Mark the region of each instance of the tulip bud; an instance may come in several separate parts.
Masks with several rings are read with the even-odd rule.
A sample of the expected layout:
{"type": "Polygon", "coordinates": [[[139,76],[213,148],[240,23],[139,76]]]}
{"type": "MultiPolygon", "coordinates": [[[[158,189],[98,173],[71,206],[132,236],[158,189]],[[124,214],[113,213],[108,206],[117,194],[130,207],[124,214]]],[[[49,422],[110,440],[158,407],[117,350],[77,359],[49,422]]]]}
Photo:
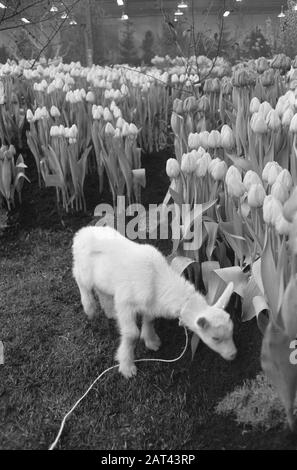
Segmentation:
{"type": "Polygon", "coordinates": [[[282,119],[282,125],[285,127],[289,127],[294,116],[294,112],[292,108],[290,107],[288,108],[287,108],[283,114],[282,119]]]}
{"type": "Polygon", "coordinates": [[[188,137],[188,145],[190,149],[198,149],[200,145],[200,141],[199,134],[197,133],[190,133],[188,137]]]}
{"type": "Polygon", "coordinates": [[[226,174],[225,181],[227,188],[228,194],[234,197],[240,198],[245,192],[245,188],[242,182],[242,180],[241,175],[239,171],[234,165],[230,166],[226,174]]]}
{"type": "Polygon", "coordinates": [[[254,183],[256,184],[251,184],[248,191],[248,205],[253,208],[256,208],[261,207],[266,196],[266,194],[262,184],[258,183],[254,183]]]}
{"type": "Polygon", "coordinates": [[[113,117],[109,109],[110,108],[105,107],[103,113],[103,117],[105,121],[112,121],[113,117]]]}
{"type": "Polygon", "coordinates": [[[264,220],[267,224],[271,224],[274,225],[278,216],[283,214],[282,213],[282,206],[279,200],[278,200],[271,195],[269,195],[265,197],[263,205],[263,216],[264,220]]]}
{"type": "Polygon", "coordinates": [[[50,129],[50,136],[54,137],[59,136],[59,127],[57,126],[52,126],[50,129]]]}
{"type": "Polygon", "coordinates": [[[29,109],[28,108],[26,115],[27,120],[29,123],[34,122],[35,118],[34,120],[34,116],[31,110],[29,109]]]}
{"type": "Polygon", "coordinates": [[[287,169],[283,169],[279,174],[276,179],[275,183],[279,183],[283,186],[289,191],[293,185],[293,182],[292,177],[290,173],[287,169]]]}
{"type": "Polygon", "coordinates": [[[253,115],[251,121],[251,127],[254,132],[260,134],[264,134],[267,132],[268,128],[266,123],[265,120],[262,115],[258,112],[253,115]]]}
{"type": "Polygon", "coordinates": [[[86,95],[86,101],[90,103],[94,103],[95,101],[95,96],[93,92],[91,91],[89,91],[86,95]]]}
{"type": "Polygon", "coordinates": [[[209,160],[207,156],[210,154],[205,153],[202,157],[197,160],[196,168],[195,172],[197,177],[203,177],[206,175],[208,168],[209,160]]]}
{"type": "Polygon", "coordinates": [[[50,113],[52,117],[58,117],[60,116],[60,112],[58,108],[57,107],[53,105],[52,107],[51,105],[50,113]]]}
{"type": "Polygon", "coordinates": [[[275,224],[275,228],[279,235],[289,235],[291,228],[291,224],[284,218],[282,214],[280,214],[280,215],[276,217],[275,224]]]}
{"type": "Polygon", "coordinates": [[[283,204],[288,198],[289,197],[289,193],[286,187],[279,182],[275,181],[272,186],[271,189],[271,195],[275,197],[277,199],[283,204]]]}
{"type": "Polygon", "coordinates": [[[258,112],[259,110],[260,104],[261,104],[258,98],[256,97],[252,98],[252,99],[250,103],[250,113],[253,114],[258,112]]]}
{"type": "Polygon", "coordinates": [[[268,182],[269,185],[272,185],[276,180],[276,179],[281,172],[282,168],[278,163],[273,161],[274,162],[268,162],[265,166],[262,173],[262,180],[268,182]]]}
{"type": "Polygon", "coordinates": [[[216,160],[220,160],[215,162],[215,165],[213,165],[211,170],[210,173],[214,180],[219,181],[224,181],[227,171],[228,168],[226,163],[223,161],[219,159],[214,159],[216,160]]]}
{"type": "Polygon", "coordinates": [[[280,129],[281,123],[280,119],[277,113],[274,109],[271,109],[268,113],[266,117],[266,124],[267,124],[269,129],[273,131],[277,131],[280,129]]]}
{"type": "Polygon", "coordinates": [[[135,124],[134,123],[130,123],[129,128],[129,134],[132,135],[137,136],[138,132],[138,130],[135,124]]]}
{"type": "Polygon", "coordinates": [[[247,191],[249,191],[250,187],[254,184],[258,184],[262,185],[262,181],[261,179],[255,171],[249,170],[245,175],[243,181],[243,183],[247,191]]]}
{"type": "Polygon", "coordinates": [[[69,138],[76,139],[78,135],[78,129],[76,125],[74,124],[73,124],[70,129],[69,132],[69,138]]]}
{"type": "Polygon", "coordinates": [[[267,115],[272,108],[272,106],[267,101],[263,101],[265,102],[261,103],[259,108],[258,113],[262,116],[264,120],[266,119],[267,115]]]}
{"type": "Polygon", "coordinates": [[[180,174],[180,168],[179,164],[177,160],[173,158],[171,158],[167,160],[166,167],[166,172],[169,178],[178,178],[180,174]]]}
{"type": "Polygon", "coordinates": [[[228,125],[224,125],[221,130],[221,146],[226,150],[231,150],[235,145],[235,138],[232,130],[228,125]]]}
{"type": "Polygon", "coordinates": [[[129,134],[130,136],[130,131],[129,124],[126,122],[124,122],[122,128],[122,136],[127,137],[129,134]]]}
{"type": "Polygon", "coordinates": [[[115,132],[115,130],[113,126],[110,122],[107,122],[106,126],[105,127],[105,134],[108,135],[114,136],[115,132]]]}
{"type": "Polygon", "coordinates": [[[283,214],[287,221],[292,222],[295,217],[297,213],[297,187],[295,187],[290,197],[286,202],[283,209],[283,214]]]}
{"type": "Polygon", "coordinates": [[[182,100],[178,99],[179,98],[176,98],[173,103],[173,111],[177,114],[182,114],[183,112],[183,104],[182,100]]]}
{"type": "Polygon", "coordinates": [[[209,98],[205,95],[204,95],[198,100],[198,104],[197,106],[199,111],[205,114],[206,113],[209,111],[210,107],[209,98]]]}
{"type": "Polygon", "coordinates": [[[176,136],[179,136],[181,132],[181,127],[183,122],[183,118],[176,113],[177,112],[172,112],[171,119],[171,127],[173,131],[176,136]]]}
{"type": "Polygon", "coordinates": [[[185,154],[182,156],[181,167],[182,172],[187,175],[191,174],[195,171],[197,162],[197,158],[193,155],[189,153],[187,154],[185,154]]]}
{"type": "Polygon", "coordinates": [[[208,138],[208,147],[213,149],[218,148],[221,146],[221,136],[220,132],[216,130],[212,130],[209,135],[208,138]]]}
{"type": "Polygon", "coordinates": [[[207,131],[203,131],[202,133],[201,131],[199,135],[200,141],[201,146],[205,149],[209,148],[208,147],[209,132],[207,131]]]}

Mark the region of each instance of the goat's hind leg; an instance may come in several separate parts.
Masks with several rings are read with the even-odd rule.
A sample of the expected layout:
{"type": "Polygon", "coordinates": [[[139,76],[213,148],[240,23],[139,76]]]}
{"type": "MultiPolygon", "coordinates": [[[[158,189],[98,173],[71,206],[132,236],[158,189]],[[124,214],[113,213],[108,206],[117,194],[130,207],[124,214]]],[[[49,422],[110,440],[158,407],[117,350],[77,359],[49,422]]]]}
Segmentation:
{"type": "Polygon", "coordinates": [[[109,319],[114,318],[116,318],[115,310],[114,305],[114,300],[113,296],[108,295],[96,289],[96,293],[98,297],[100,304],[101,307],[104,312],[109,319]]]}
{"type": "Polygon", "coordinates": [[[154,321],[146,317],[144,314],[141,332],[141,339],[143,339],[145,343],[145,346],[149,349],[155,351],[159,350],[159,349],[161,345],[161,341],[154,328],[153,322],[154,321]]]}
{"type": "Polygon", "coordinates": [[[96,300],[93,293],[91,289],[89,289],[76,278],[77,285],[78,285],[81,297],[81,301],[84,311],[90,320],[95,318],[98,314],[97,309],[96,300]]]}
{"type": "Polygon", "coordinates": [[[116,359],[119,363],[119,371],[127,378],[135,376],[137,372],[137,369],[134,362],[134,351],[136,343],[139,338],[140,333],[136,323],[136,313],[132,311],[128,306],[116,306],[117,315],[117,319],[121,335],[121,342],[116,354],[116,359]]]}

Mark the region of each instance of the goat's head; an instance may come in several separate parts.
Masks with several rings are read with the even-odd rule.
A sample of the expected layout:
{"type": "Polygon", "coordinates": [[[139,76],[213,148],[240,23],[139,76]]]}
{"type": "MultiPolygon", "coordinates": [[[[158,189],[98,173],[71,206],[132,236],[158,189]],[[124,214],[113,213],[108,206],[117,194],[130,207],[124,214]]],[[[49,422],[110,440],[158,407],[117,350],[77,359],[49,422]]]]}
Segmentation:
{"type": "Polygon", "coordinates": [[[237,350],[233,340],[233,323],[229,315],[224,309],[229,301],[233,291],[233,283],[230,282],[221,296],[216,303],[212,306],[205,305],[204,299],[202,303],[201,294],[193,295],[181,311],[181,323],[185,325],[201,338],[201,340],[213,350],[219,353],[225,360],[233,360],[236,356],[237,350]]]}

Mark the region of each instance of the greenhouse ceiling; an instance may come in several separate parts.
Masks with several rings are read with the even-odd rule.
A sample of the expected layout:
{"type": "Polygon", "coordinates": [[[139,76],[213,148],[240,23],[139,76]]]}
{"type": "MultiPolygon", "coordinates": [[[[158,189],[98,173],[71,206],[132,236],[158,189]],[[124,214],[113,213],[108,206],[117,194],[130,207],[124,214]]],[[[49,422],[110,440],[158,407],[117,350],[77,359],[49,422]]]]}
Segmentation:
{"type": "MultiPolygon", "coordinates": [[[[123,10],[131,16],[141,16],[160,15],[164,12],[173,14],[179,3],[187,3],[191,10],[192,4],[197,12],[204,14],[218,14],[228,9],[231,13],[239,14],[264,13],[266,14],[277,15],[281,10],[282,5],[286,6],[286,0],[190,0],[186,2],[175,0],[101,0],[100,4],[104,10],[106,15],[114,17],[119,16],[123,10]]],[[[185,8],[183,11],[190,11],[185,8]]]]}

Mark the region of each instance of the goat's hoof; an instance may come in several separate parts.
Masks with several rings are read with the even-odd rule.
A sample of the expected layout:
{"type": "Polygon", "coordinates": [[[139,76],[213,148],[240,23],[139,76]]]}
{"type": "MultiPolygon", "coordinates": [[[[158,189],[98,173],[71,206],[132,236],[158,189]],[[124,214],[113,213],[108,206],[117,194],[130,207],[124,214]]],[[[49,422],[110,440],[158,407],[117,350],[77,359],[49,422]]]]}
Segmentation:
{"type": "Polygon", "coordinates": [[[134,363],[130,365],[124,364],[120,364],[119,367],[119,371],[124,377],[128,379],[133,377],[136,376],[137,372],[137,368],[134,363]]]}
{"type": "Polygon", "coordinates": [[[161,341],[159,337],[157,335],[155,338],[151,340],[147,340],[145,343],[146,348],[153,351],[158,351],[161,345],[161,341]]]}
{"type": "Polygon", "coordinates": [[[99,316],[97,311],[95,310],[97,309],[89,309],[86,311],[85,309],[85,312],[87,316],[88,320],[92,321],[93,320],[99,316]]]}

